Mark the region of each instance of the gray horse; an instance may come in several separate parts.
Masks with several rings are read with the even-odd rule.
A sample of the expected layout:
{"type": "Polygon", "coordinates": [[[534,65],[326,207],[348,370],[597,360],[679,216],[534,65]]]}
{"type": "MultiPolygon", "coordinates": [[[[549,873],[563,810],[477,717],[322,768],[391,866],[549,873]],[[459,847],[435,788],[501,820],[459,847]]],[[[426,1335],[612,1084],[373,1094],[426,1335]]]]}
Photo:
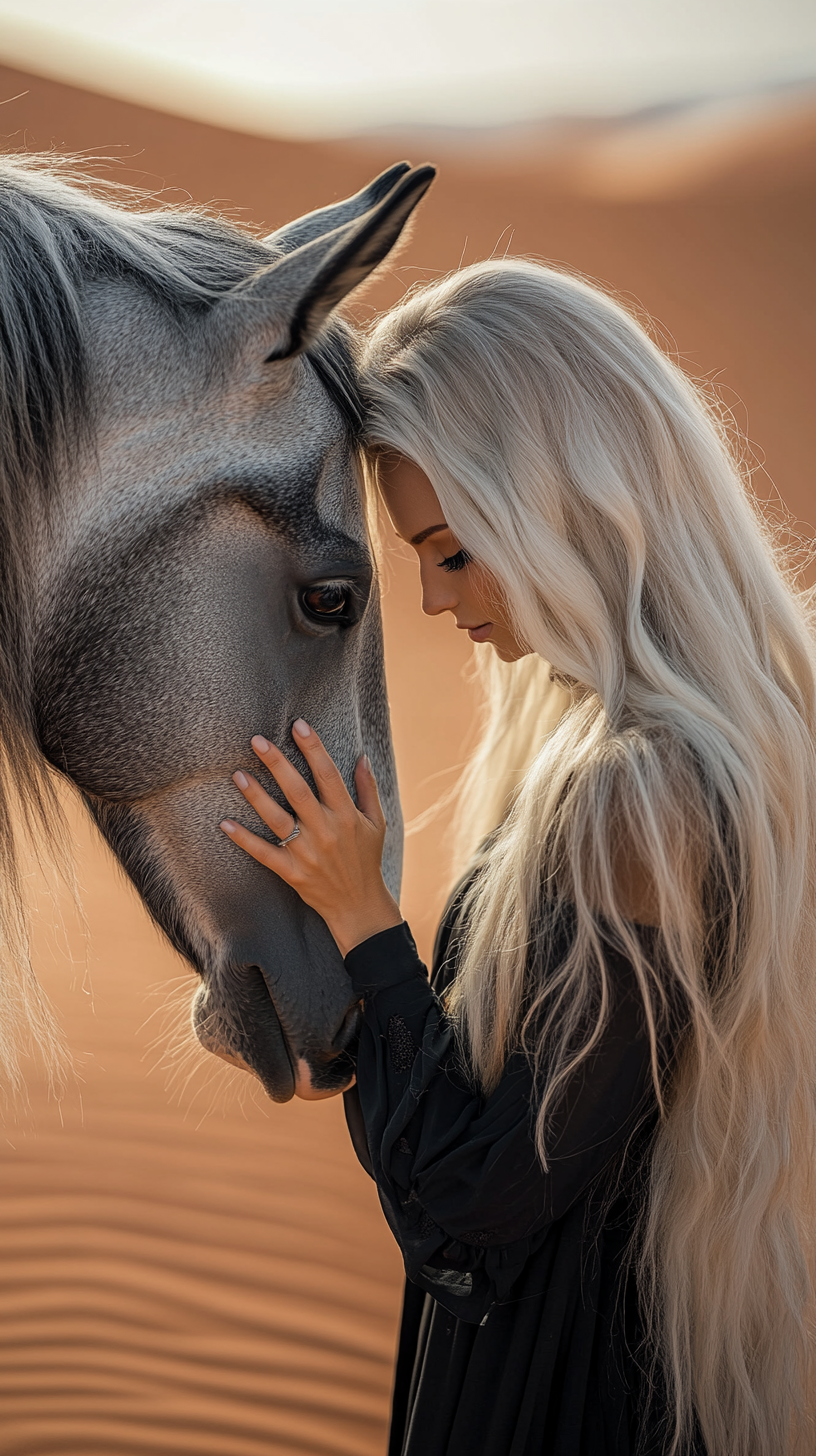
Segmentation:
{"type": "MultiPolygon", "coordinates": [[[[298,714],[313,722],[349,782],[359,753],[369,752],[390,821],[384,868],[394,891],[400,876],[401,826],[388,719],[378,597],[355,469],[356,401],[352,334],[332,312],[387,254],[434,175],[431,167],[394,166],[353,198],[293,222],[264,241],[193,211],[134,212],[69,184],[41,161],[17,158],[0,163],[0,695],[2,924],[7,941],[6,989],[19,951],[14,796],[31,820],[53,813],[46,763],[71,779],[157,923],[200,975],[192,1017],[202,1045],[254,1071],[275,1101],[294,1095],[293,1065],[306,1061],[313,1092],[330,1092],[347,1083],[358,1014],[344,967],[324,924],[284,885],[226,840],[218,826],[223,816],[248,812],[229,775],[249,758],[249,736],[262,731],[298,760],[289,729],[298,714]]],[[[5,995],[6,1019],[22,1013],[26,989],[5,995]]]]}

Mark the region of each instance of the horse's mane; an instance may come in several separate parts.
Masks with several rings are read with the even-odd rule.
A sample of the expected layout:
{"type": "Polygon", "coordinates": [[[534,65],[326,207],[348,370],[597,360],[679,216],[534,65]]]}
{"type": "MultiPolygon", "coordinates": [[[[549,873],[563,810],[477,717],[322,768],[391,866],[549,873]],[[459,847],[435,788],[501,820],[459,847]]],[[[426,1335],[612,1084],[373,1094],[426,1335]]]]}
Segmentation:
{"type": "MultiPolygon", "coordinates": [[[[57,478],[92,429],[83,292],[89,282],[120,281],[137,285],[177,317],[211,308],[220,297],[275,257],[275,252],[247,229],[194,207],[149,206],[145,195],[84,176],[71,158],[18,155],[0,158],[0,1084],[13,1091],[21,1086],[20,1055],[31,1046],[39,1046],[52,1069],[61,1063],[59,1032],[30,966],[18,841],[20,829],[60,861],[67,838],[53,774],[39,750],[32,717],[32,659],[36,626],[31,595],[30,542],[57,501],[57,478]]],[[[360,424],[352,335],[337,321],[308,356],[355,434],[360,424]]]]}

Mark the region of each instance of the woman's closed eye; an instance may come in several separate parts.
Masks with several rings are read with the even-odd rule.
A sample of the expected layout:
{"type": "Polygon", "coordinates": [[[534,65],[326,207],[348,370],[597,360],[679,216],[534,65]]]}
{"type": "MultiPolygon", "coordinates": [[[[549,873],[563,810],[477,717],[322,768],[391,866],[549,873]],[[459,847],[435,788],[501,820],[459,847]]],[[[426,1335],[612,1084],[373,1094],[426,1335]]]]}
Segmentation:
{"type": "Polygon", "coordinates": [[[464,549],[461,549],[450,556],[443,559],[438,565],[447,572],[455,572],[461,570],[473,560],[464,549]]]}

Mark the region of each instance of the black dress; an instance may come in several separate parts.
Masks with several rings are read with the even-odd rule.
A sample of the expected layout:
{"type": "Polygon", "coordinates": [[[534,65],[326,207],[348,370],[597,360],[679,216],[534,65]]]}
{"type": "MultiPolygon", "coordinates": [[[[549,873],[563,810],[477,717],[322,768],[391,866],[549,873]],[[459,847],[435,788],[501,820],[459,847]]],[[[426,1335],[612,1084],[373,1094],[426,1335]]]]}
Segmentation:
{"type": "MultiPolygon", "coordinates": [[[[462,1068],[440,998],[456,971],[455,900],[438,934],[431,984],[406,924],[371,937],[346,956],[346,967],[365,1004],[355,1089],[346,1095],[347,1120],[359,1158],[375,1179],[386,1217],[403,1253],[407,1278],[396,1372],[389,1456],[630,1456],[661,1451],[664,1404],[652,1383],[649,1402],[637,1301],[627,1253],[643,1188],[644,1162],[656,1120],[648,1038],[631,965],[610,949],[606,958],[613,990],[610,1020],[599,1049],[569,1087],[553,1128],[548,1173],[543,1171],[533,1145],[534,1083],[529,1063],[521,1052],[511,1057],[497,1090],[485,1099],[476,1092],[462,1068]]],[[[571,928],[566,922],[550,948],[551,965],[563,954],[571,928]]]]}

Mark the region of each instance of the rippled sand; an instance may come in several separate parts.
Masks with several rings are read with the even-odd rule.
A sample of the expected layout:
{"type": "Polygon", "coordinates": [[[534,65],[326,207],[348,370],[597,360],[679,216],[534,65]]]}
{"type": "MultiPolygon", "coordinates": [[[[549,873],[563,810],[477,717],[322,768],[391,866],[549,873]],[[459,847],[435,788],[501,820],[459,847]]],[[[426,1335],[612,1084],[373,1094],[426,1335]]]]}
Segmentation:
{"type": "MultiPolygon", "coordinates": [[[[81,1074],[58,1108],[35,1078],[29,1108],[0,1140],[0,1451],[5,1456],[170,1456],[375,1456],[383,1451],[400,1285],[400,1266],[372,1187],[350,1152],[339,1103],[272,1105],[253,1093],[251,1081],[208,1058],[168,1069],[168,1025],[182,1025],[193,976],[163,944],[105,852],[80,820],[77,857],[89,932],[86,939],[65,897],[57,908],[41,893],[36,935],[37,966],[65,1022],[81,1074]]],[[[792,147],[784,160],[745,161],[682,195],[627,202],[570,195],[528,149],[516,162],[449,155],[408,250],[369,296],[361,312],[398,295],[408,281],[506,247],[513,226],[512,249],[564,261],[634,296],[663,321],[694,370],[721,371],[725,391],[746,401],[752,439],[763,447],[770,476],[798,517],[813,519],[808,405],[812,388],[811,362],[813,169],[809,151],[792,147]]],[[[5,131],[26,127],[29,144],[123,149],[134,165],[205,200],[215,196],[273,224],[352,189],[403,149],[389,140],[344,147],[284,145],[239,138],[1,71],[0,98],[30,93],[4,109],[5,131]]],[[[450,623],[431,623],[419,615],[411,566],[397,557],[390,566],[385,604],[387,649],[397,749],[409,819],[448,785],[474,718],[474,697],[462,677],[467,647],[450,623]]],[[[404,908],[426,952],[447,881],[441,819],[408,841],[404,908]]]]}

